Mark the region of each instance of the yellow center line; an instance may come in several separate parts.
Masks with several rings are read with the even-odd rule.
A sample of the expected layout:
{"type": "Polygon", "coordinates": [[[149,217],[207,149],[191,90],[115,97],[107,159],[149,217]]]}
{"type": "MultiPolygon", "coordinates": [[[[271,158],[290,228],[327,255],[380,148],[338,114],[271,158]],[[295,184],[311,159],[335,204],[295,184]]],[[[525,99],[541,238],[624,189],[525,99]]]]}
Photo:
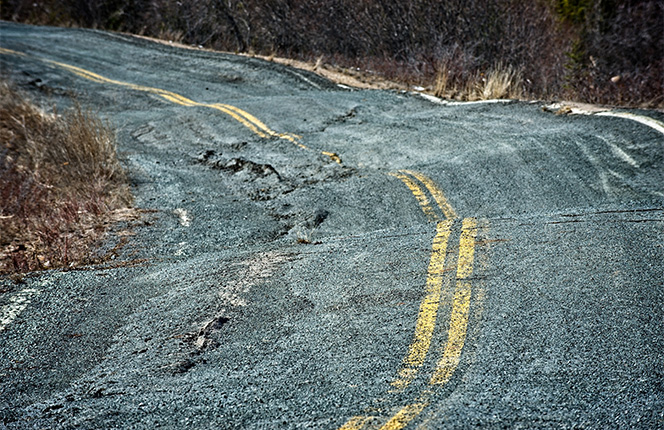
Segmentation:
{"type": "Polygon", "coordinates": [[[252,131],[256,134],[263,138],[267,138],[269,134],[266,134],[261,131],[253,124],[225,107],[221,105],[215,104],[211,104],[206,106],[218,110],[230,116],[252,131]]]}
{"type": "Polygon", "coordinates": [[[408,170],[403,170],[398,173],[391,173],[391,175],[401,180],[411,191],[417,200],[422,210],[430,221],[438,221],[439,217],[434,211],[426,195],[420,186],[410,176],[424,184],[436,201],[442,213],[448,218],[437,223],[437,233],[433,243],[425,290],[426,295],[420,304],[420,308],[412,341],[396,378],[391,384],[397,392],[404,389],[414,380],[428,353],[436,324],[437,315],[440,304],[445,268],[445,258],[450,231],[456,213],[447,202],[442,192],[432,180],[421,173],[408,170]]]}
{"type": "Polygon", "coordinates": [[[412,176],[424,184],[436,201],[439,207],[447,219],[456,219],[458,217],[455,211],[444,196],[442,192],[434,182],[429,178],[421,173],[409,170],[401,170],[401,172],[412,176]]]}
{"type": "Polygon", "coordinates": [[[382,426],[381,425],[380,430],[400,430],[402,429],[422,412],[430,403],[431,392],[426,391],[422,398],[416,402],[403,407],[382,426]]]}
{"type": "MultiPolygon", "coordinates": [[[[426,295],[421,303],[414,335],[398,376],[391,384],[397,391],[401,391],[412,382],[423,365],[430,348],[441,298],[442,287],[445,279],[442,275],[447,271],[445,264],[447,245],[453,222],[457,215],[445,198],[442,192],[431,179],[420,173],[408,170],[390,174],[401,180],[411,191],[425,214],[430,220],[437,216],[431,207],[429,200],[414,178],[425,186],[447,219],[437,223],[437,233],[432,244],[432,253],[427,276],[426,295]]],[[[435,392],[434,388],[446,384],[458,367],[467,335],[472,286],[470,279],[472,275],[477,231],[477,220],[473,218],[465,218],[462,222],[456,271],[456,281],[454,295],[447,334],[447,342],[429,380],[428,385],[414,402],[403,406],[380,427],[381,430],[399,430],[405,427],[420,414],[430,404],[435,392]]],[[[358,430],[366,427],[375,417],[357,416],[350,419],[341,429],[346,430],[358,430]]]]}
{"type": "MultiPolygon", "coordinates": [[[[139,85],[111,79],[79,67],[56,61],[40,58],[40,60],[64,69],[82,78],[98,83],[115,85],[129,88],[133,90],[154,94],[169,102],[188,107],[203,107],[217,110],[229,116],[262,138],[270,137],[287,140],[305,150],[311,150],[299,140],[303,137],[292,133],[279,133],[271,129],[260,120],[251,114],[232,105],[220,103],[203,103],[194,101],[174,92],[158,88],[139,85]]],[[[321,154],[327,156],[336,163],[341,164],[341,158],[335,153],[321,150],[321,154]]],[[[0,53],[25,57],[26,54],[0,47],[0,53]]]]}
{"type": "Polygon", "coordinates": [[[272,130],[254,116],[234,106],[220,103],[203,103],[194,101],[179,94],[166,90],[158,88],[133,84],[104,77],[100,75],[78,67],[55,61],[49,60],[45,61],[70,71],[79,76],[95,82],[116,85],[126,87],[138,91],[145,92],[157,95],[167,101],[180,105],[190,107],[205,107],[218,110],[230,116],[259,136],[264,138],[270,136],[284,138],[295,143],[292,137],[283,137],[278,133],[272,130]]]}
{"type": "MultiPolygon", "coordinates": [[[[476,235],[477,233],[477,221],[473,218],[465,218],[462,223],[462,229],[459,247],[459,256],[457,266],[457,278],[455,296],[453,302],[448,333],[448,339],[443,353],[429,382],[429,386],[441,386],[447,383],[458,366],[461,354],[466,338],[471,295],[471,282],[467,279],[472,275],[476,235]]],[[[420,397],[416,402],[403,407],[382,426],[380,430],[399,430],[403,428],[420,414],[429,403],[433,393],[429,388],[422,392],[420,397]]]]}
{"type": "Polygon", "coordinates": [[[322,151],[321,153],[329,157],[334,161],[339,164],[343,163],[342,162],[341,159],[339,155],[335,153],[327,151],[322,151]]]}
{"type": "Polygon", "coordinates": [[[438,222],[440,219],[433,209],[430,203],[428,198],[422,189],[417,183],[407,176],[403,174],[399,173],[390,173],[390,175],[399,179],[409,188],[411,192],[418,202],[422,210],[427,218],[430,222],[438,222]]]}
{"type": "Polygon", "coordinates": [[[437,223],[437,233],[433,241],[431,258],[429,264],[426,285],[426,295],[421,304],[412,341],[397,378],[390,384],[400,391],[410,384],[417,374],[418,370],[423,364],[430,347],[436,323],[437,313],[439,308],[445,268],[445,258],[447,250],[447,245],[453,221],[448,220],[437,223]]]}
{"type": "Polygon", "coordinates": [[[447,343],[430,381],[430,385],[444,385],[451,377],[459,363],[467,332],[471,293],[471,282],[467,279],[472,275],[477,224],[476,220],[472,218],[463,219],[459,248],[456,289],[451,312],[447,343]]]}
{"type": "Polygon", "coordinates": [[[11,55],[22,56],[26,56],[26,54],[16,51],[15,51],[5,48],[0,47],[0,53],[11,55]]]}

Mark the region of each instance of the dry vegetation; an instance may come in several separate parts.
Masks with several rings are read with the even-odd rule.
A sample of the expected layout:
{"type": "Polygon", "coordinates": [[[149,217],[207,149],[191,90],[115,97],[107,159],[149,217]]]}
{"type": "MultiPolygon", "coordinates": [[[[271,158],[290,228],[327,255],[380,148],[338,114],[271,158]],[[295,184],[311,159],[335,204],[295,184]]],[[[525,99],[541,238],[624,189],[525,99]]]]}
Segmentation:
{"type": "Polygon", "coordinates": [[[664,106],[664,3],[660,0],[410,0],[390,1],[362,0],[190,0],[5,0],[1,13],[3,19],[42,24],[91,27],[128,32],[221,50],[285,57],[361,71],[366,76],[375,76],[422,87],[443,97],[465,99],[505,97],[562,98],[584,102],[638,106],[664,106]]]}
{"type": "Polygon", "coordinates": [[[125,174],[117,159],[114,136],[111,130],[95,116],[76,107],[61,115],[44,113],[3,80],[0,84],[0,198],[0,274],[60,267],[70,267],[100,261],[103,257],[96,254],[93,247],[102,237],[112,221],[128,217],[131,198],[125,174]]]}

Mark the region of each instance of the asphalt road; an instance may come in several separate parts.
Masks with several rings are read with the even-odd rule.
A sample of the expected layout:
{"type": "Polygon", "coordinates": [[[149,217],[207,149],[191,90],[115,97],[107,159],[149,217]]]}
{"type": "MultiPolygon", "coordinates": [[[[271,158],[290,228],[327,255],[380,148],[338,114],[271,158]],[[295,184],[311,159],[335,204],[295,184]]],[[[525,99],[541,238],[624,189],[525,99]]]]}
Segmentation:
{"type": "Polygon", "coordinates": [[[117,131],[120,153],[129,171],[137,206],[146,210],[114,267],[34,274],[23,285],[0,279],[0,428],[324,428],[328,429],[549,428],[664,428],[664,116],[661,112],[616,110],[599,115],[555,115],[536,102],[446,103],[403,92],[351,90],[306,72],[255,59],[168,46],[126,36],[94,31],[23,26],[0,22],[1,70],[46,106],[71,104],[71,96],[109,121],[117,131]]]}

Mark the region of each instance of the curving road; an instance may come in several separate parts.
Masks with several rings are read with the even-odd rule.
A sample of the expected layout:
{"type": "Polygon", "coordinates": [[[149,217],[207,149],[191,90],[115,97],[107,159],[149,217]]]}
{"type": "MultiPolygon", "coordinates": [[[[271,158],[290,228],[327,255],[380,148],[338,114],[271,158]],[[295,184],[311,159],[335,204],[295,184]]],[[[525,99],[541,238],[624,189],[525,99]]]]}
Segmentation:
{"type": "Polygon", "coordinates": [[[119,148],[131,178],[137,206],[146,210],[116,264],[79,271],[37,273],[21,285],[0,278],[0,428],[326,428],[330,429],[547,428],[664,428],[664,114],[654,111],[552,112],[541,103],[511,102],[451,103],[410,93],[347,89],[312,74],[251,58],[179,48],[122,35],[86,30],[34,27],[0,22],[0,64],[3,72],[46,105],[71,103],[72,97],[109,120],[117,131],[119,148]]]}

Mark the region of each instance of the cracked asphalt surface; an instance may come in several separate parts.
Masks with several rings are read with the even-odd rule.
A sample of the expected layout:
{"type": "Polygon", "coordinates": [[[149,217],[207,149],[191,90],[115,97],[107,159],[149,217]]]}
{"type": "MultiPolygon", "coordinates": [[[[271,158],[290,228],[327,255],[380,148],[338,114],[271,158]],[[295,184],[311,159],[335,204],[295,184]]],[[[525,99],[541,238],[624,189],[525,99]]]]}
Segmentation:
{"type": "Polygon", "coordinates": [[[628,111],[647,122],[599,115],[557,115],[535,102],[445,103],[402,92],[347,89],[310,73],[251,58],[174,47],[128,36],[88,30],[35,27],[0,22],[0,64],[2,72],[46,106],[71,104],[72,97],[106,118],[117,131],[119,150],[130,176],[137,207],[145,210],[115,265],[68,272],[49,271],[28,276],[22,285],[0,278],[0,428],[386,428],[590,428],[664,428],[664,152],[663,113],[655,111],[628,111]]]}

